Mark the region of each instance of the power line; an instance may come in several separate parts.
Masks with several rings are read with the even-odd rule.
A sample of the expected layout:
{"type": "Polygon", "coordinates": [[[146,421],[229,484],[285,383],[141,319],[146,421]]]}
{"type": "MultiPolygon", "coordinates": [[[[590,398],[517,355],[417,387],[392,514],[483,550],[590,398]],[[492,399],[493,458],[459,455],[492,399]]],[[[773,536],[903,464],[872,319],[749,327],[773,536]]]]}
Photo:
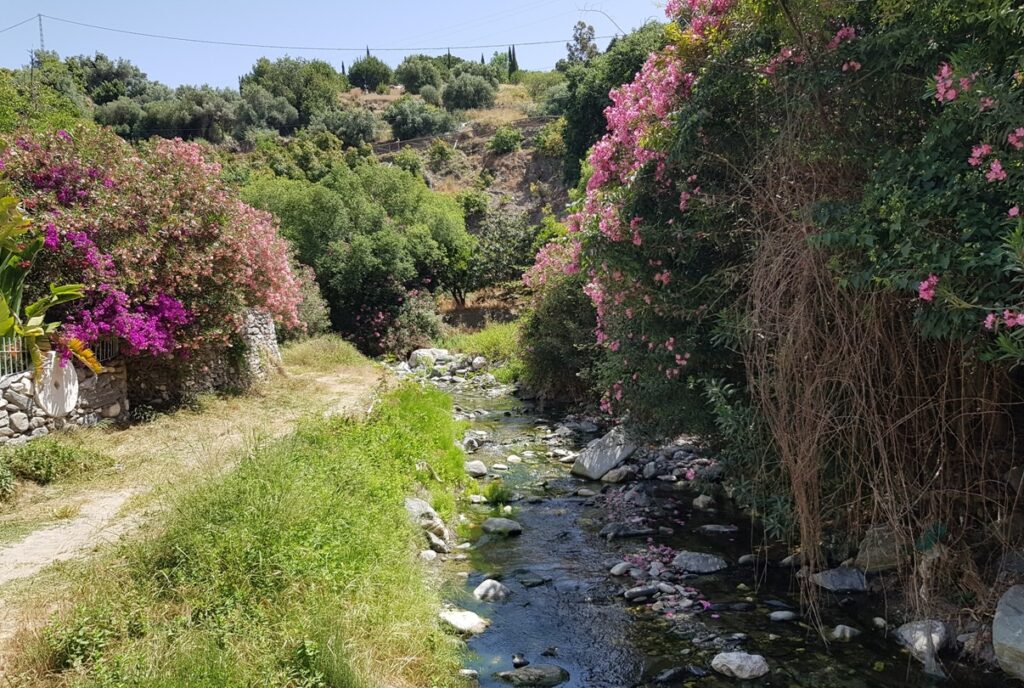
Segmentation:
{"type": "MultiPolygon", "coordinates": [[[[203,44],[236,47],[282,50],[347,52],[365,50],[366,46],[352,47],[284,45],[266,44],[191,38],[108,27],[46,15],[39,15],[44,18],[55,21],[87,28],[148,38],[203,44]]],[[[389,51],[402,52],[457,50],[503,48],[512,42],[498,44],[426,47],[371,47],[370,51],[385,52],[389,51]]],[[[521,46],[564,44],[565,39],[526,42],[524,41],[511,41],[521,46]]],[[[599,36],[598,39],[609,39],[615,36],[599,36]]]]}
{"type": "Polygon", "coordinates": [[[40,15],[35,15],[22,21],[2,29],[0,29],[0,34],[4,33],[15,28],[17,28],[34,20],[38,18],[40,15]]]}

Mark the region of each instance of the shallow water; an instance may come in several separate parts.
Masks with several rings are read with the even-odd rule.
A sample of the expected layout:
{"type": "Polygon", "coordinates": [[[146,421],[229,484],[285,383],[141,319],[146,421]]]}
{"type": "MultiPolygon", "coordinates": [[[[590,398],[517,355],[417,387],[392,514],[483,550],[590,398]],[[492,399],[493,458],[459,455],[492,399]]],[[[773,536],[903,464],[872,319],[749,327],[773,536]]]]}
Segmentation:
{"type": "MultiPolygon", "coordinates": [[[[455,393],[455,403],[466,410],[483,409],[489,414],[473,422],[472,428],[488,432],[487,441],[472,457],[489,465],[532,449],[537,456],[500,473],[504,486],[522,498],[512,502],[513,514],[500,514],[498,506],[474,505],[467,514],[476,524],[489,516],[506,515],[523,524],[522,536],[495,540],[475,528],[466,533],[475,544],[469,552],[471,572],[463,590],[454,592],[451,601],[491,621],[487,631],[468,640],[467,667],[478,671],[480,686],[508,686],[493,673],[512,669],[512,653],[522,653],[532,664],[557,664],[572,676],[564,686],[584,688],[616,688],[650,686],[769,686],[835,688],[955,685],[959,688],[996,688],[1013,685],[1001,673],[954,665],[945,667],[953,679],[940,682],[923,674],[918,663],[870,623],[873,616],[884,616],[884,601],[877,596],[826,597],[821,614],[827,629],[841,623],[864,631],[850,642],[824,644],[809,624],[769,622],[768,613],[784,606],[799,611],[797,585],[791,570],[731,566],[725,571],[688,580],[715,608],[691,614],[678,614],[670,621],[644,604],[630,605],[621,594],[631,581],[608,575],[611,564],[648,547],[645,538],[607,541],[597,534],[607,521],[606,507],[599,501],[573,495],[582,486],[598,491],[604,486],[571,477],[568,466],[546,456],[550,448],[540,440],[548,433],[538,423],[553,428],[558,418],[544,417],[510,396],[494,398],[455,393]],[[712,673],[709,663],[721,645],[765,656],[772,671],[760,680],[743,682],[712,673]],[[487,577],[500,579],[513,592],[506,602],[477,602],[470,592],[487,577]],[[691,666],[695,671],[664,684],[653,679],[667,669],[691,666]],[[721,611],[717,605],[738,602],[753,603],[751,611],[721,611]],[[740,641],[727,640],[739,632],[748,636],[740,641]]],[[[742,514],[694,512],[689,505],[694,494],[647,482],[662,500],[676,500],[681,507],[670,517],[674,534],[652,536],[654,545],[718,554],[732,564],[754,544],[750,523],[742,514]],[[704,523],[735,524],[740,530],[730,535],[706,535],[694,531],[704,523]]],[[[574,451],[591,438],[577,437],[574,451]]]]}

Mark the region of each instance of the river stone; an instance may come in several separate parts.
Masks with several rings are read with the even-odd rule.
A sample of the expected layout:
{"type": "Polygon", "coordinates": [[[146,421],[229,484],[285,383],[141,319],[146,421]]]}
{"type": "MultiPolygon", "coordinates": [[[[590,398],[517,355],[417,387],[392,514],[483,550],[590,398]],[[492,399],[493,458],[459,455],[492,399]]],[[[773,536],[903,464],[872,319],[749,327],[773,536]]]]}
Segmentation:
{"type": "Polygon", "coordinates": [[[497,672],[496,677],[515,686],[544,687],[550,687],[557,686],[568,681],[570,677],[569,673],[562,668],[555,665],[545,664],[537,664],[518,668],[511,671],[497,672]]]}
{"type": "Polygon", "coordinates": [[[448,554],[450,550],[445,540],[429,531],[424,531],[430,549],[440,554],[448,554]]]}
{"type": "Polygon", "coordinates": [[[496,534],[509,536],[518,535],[522,532],[522,526],[517,522],[513,520],[505,518],[496,518],[492,517],[485,520],[481,527],[484,532],[490,534],[496,534]]]}
{"type": "Polygon", "coordinates": [[[838,624],[831,632],[831,638],[838,641],[847,642],[860,635],[861,631],[848,625],[838,624]]]}
{"type": "Polygon", "coordinates": [[[486,466],[481,460],[476,460],[472,461],[465,462],[465,471],[472,477],[477,478],[486,476],[488,471],[486,466]]]}
{"type": "Polygon", "coordinates": [[[446,531],[445,526],[442,520],[431,506],[424,500],[413,497],[408,497],[405,501],[405,507],[410,519],[424,530],[442,538],[446,536],[446,531]]]}
{"type": "Polygon", "coordinates": [[[649,585],[647,586],[641,586],[629,589],[624,592],[624,597],[628,600],[634,600],[652,596],[659,592],[659,589],[657,585],[649,585]]]}
{"type": "Polygon", "coordinates": [[[692,507],[697,510],[706,511],[713,510],[715,506],[715,499],[709,495],[703,494],[693,498],[692,507]]]}
{"type": "Polygon", "coordinates": [[[866,573],[882,572],[898,568],[906,560],[907,549],[900,541],[894,531],[889,526],[878,526],[867,531],[859,546],[854,565],[866,573]]]}
{"type": "Polygon", "coordinates": [[[486,367],[488,363],[487,359],[482,356],[477,356],[471,361],[471,366],[474,371],[479,371],[486,367]]]}
{"type": "Polygon", "coordinates": [[[433,368],[436,358],[433,349],[419,349],[412,352],[409,357],[408,363],[411,368],[423,367],[426,368],[433,368]]]}
{"type": "Polygon", "coordinates": [[[450,610],[445,610],[439,613],[439,618],[458,632],[462,634],[477,634],[485,632],[488,622],[473,612],[465,610],[452,609],[450,610]]]}
{"type": "Polygon", "coordinates": [[[704,553],[681,551],[676,555],[671,564],[673,568],[682,570],[693,573],[702,574],[713,573],[725,569],[728,565],[725,560],[717,556],[704,553]]]}
{"type": "Polygon", "coordinates": [[[865,576],[859,569],[848,567],[838,567],[813,574],[812,579],[819,586],[834,592],[864,592],[867,588],[865,576]]]}
{"type": "Polygon", "coordinates": [[[576,459],[571,470],[573,474],[593,480],[599,480],[607,473],[618,466],[626,459],[636,451],[636,445],[628,441],[621,427],[616,427],[604,436],[589,443],[576,459]]]}
{"type": "Polygon", "coordinates": [[[769,620],[775,622],[786,622],[798,620],[799,615],[793,611],[785,610],[779,610],[769,613],[769,620]]]}
{"type": "Polygon", "coordinates": [[[995,655],[1001,668],[1016,678],[1024,679],[1024,585],[1016,585],[1011,587],[1003,594],[998,603],[992,627],[992,638],[995,655]]]}
{"type": "Polygon", "coordinates": [[[904,624],[896,630],[896,636],[914,657],[923,663],[927,673],[938,675],[943,675],[936,659],[936,655],[946,648],[950,640],[950,635],[946,624],[937,620],[921,620],[904,624]]]}
{"type": "Polygon", "coordinates": [[[610,570],[611,575],[616,576],[620,576],[625,575],[634,566],[628,562],[620,562],[613,566],[610,570]]]}
{"type": "Polygon", "coordinates": [[[504,601],[511,593],[510,589],[497,580],[491,579],[487,579],[482,582],[474,589],[473,594],[476,599],[489,602],[500,601],[504,601]]]}
{"type": "Polygon", "coordinates": [[[622,466],[611,470],[604,474],[601,478],[602,482],[615,483],[620,483],[631,477],[633,473],[629,467],[622,466]]]}
{"type": "Polygon", "coordinates": [[[711,666],[714,670],[726,676],[746,680],[758,678],[769,673],[769,667],[764,657],[760,655],[753,655],[743,652],[724,652],[718,654],[712,659],[711,666]]]}

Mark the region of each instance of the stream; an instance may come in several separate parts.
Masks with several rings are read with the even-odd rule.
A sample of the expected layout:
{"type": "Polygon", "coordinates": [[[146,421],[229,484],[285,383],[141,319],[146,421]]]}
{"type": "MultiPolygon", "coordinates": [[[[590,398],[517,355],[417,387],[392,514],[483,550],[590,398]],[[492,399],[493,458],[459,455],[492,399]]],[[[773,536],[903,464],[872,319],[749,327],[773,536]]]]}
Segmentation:
{"type": "Polygon", "coordinates": [[[490,621],[486,631],[467,638],[466,670],[485,688],[511,685],[496,674],[513,670],[513,654],[519,654],[532,665],[556,665],[570,677],[559,685],[582,688],[771,686],[821,688],[955,685],[959,688],[997,688],[1013,684],[1001,672],[943,662],[950,682],[926,676],[920,663],[899,647],[888,631],[875,627],[873,617],[886,616],[881,596],[822,594],[821,617],[826,630],[843,623],[861,632],[847,642],[823,642],[811,624],[801,619],[787,622],[769,620],[768,613],[789,610],[800,615],[798,584],[793,569],[736,564],[760,542],[747,517],[724,504],[716,511],[697,511],[690,506],[697,492],[658,480],[634,480],[615,485],[582,480],[570,474],[570,457],[600,433],[566,432],[559,416],[549,416],[505,390],[467,384],[459,378],[434,382],[452,394],[459,416],[471,419],[468,437],[474,438],[467,460],[480,460],[489,467],[488,475],[478,480],[482,492],[488,483],[501,480],[500,502],[466,505],[460,532],[464,555],[449,564],[462,572],[447,592],[448,602],[490,621]],[[727,569],[709,575],[662,577],[688,593],[667,597],[693,606],[683,609],[655,601],[664,595],[628,601],[623,592],[652,581],[611,575],[610,569],[628,556],[643,555],[643,565],[681,550],[714,554],[728,561],[727,569]],[[648,536],[609,539],[600,533],[609,522],[624,517],[619,511],[626,493],[654,512],[658,527],[648,536]],[[736,650],[764,656],[771,670],[767,675],[749,682],[723,676],[710,668],[715,654],[736,650]],[[523,526],[521,535],[510,537],[484,534],[479,526],[487,517],[509,517],[523,526]],[[475,599],[472,591],[485,579],[497,579],[511,592],[506,600],[489,602],[475,599]],[[706,524],[736,526],[735,532],[705,532],[697,529],[706,524]]]}

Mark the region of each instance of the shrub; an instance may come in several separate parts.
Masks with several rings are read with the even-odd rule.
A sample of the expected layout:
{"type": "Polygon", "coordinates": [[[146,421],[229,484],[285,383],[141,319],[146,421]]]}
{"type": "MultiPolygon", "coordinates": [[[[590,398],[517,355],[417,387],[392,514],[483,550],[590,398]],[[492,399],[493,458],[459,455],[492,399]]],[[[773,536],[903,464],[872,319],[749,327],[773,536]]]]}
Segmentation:
{"type": "Polygon", "coordinates": [[[403,356],[418,348],[429,347],[431,342],[440,337],[442,322],[438,313],[436,299],[427,291],[411,290],[403,299],[381,343],[382,349],[403,356]]]}
{"type": "Polygon", "coordinates": [[[67,440],[50,436],[46,436],[3,451],[0,464],[6,463],[12,473],[17,477],[43,484],[47,484],[56,480],[79,474],[109,464],[109,459],[101,454],[74,444],[67,440]]]}
{"type": "Polygon", "coordinates": [[[450,76],[452,81],[456,81],[463,76],[475,76],[484,79],[493,89],[497,89],[501,81],[501,76],[498,69],[495,66],[482,64],[474,61],[462,61],[455,65],[451,70],[450,76]]]}
{"type": "Polygon", "coordinates": [[[468,219],[478,219],[486,216],[489,206],[489,197],[485,192],[474,189],[470,189],[458,192],[456,198],[463,209],[464,216],[468,219]]]}
{"type": "Polygon", "coordinates": [[[281,326],[296,326],[300,287],[288,264],[288,247],[277,233],[272,217],[241,202],[235,192],[219,179],[220,165],[206,160],[201,146],[180,141],[154,140],[133,148],[110,132],[82,127],[47,135],[23,134],[13,141],[0,143],[7,177],[24,201],[35,227],[45,235],[44,249],[37,257],[26,298],[31,301],[46,291],[48,283],[85,282],[86,298],[69,305],[63,332],[91,344],[108,335],[120,336],[124,353],[152,356],[179,355],[231,345],[249,308],[265,308],[281,326]]]}
{"type": "Polygon", "coordinates": [[[456,158],[456,150],[452,146],[442,139],[435,139],[430,145],[427,152],[427,160],[428,166],[433,172],[438,172],[446,168],[456,158]]]}
{"type": "Polygon", "coordinates": [[[488,149],[498,154],[508,154],[521,148],[523,138],[521,132],[515,127],[506,125],[498,128],[492,138],[488,143],[488,149]]]}
{"type": "Polygon", "coordinates": [[[513,209],[497,208],[489,210],[476,231],[477,243],[473,274],[473,288],[476,289],[512,281],[518,281],[526,269],[532,263],[534,256],[533,245],[536,229],[530,225],[526,214],[513,209]]]}
{"type": "Polygon", "coordinates": [[[317,336],[330,330],[329,306],[323,296],[314,271],[308,266],[293,261],[292,269],[300,281],[301,287],[300,291],[301,299],[299,303],[297,312],[299,326],[292,328],[280,328],[278,338],[284,341],[300,338],[317,336]]]}
{"type": "Polygon", "coordinates": [[[516,81],[526,89],[531,99],[536,101],[540,100],[549,89],[560,84],[565,84],[565,76],[562,72],[556,71],[543,72],[539,71],[520,71],[516,76],[516,81]]]}
{"type": "Polygon", "coordinates": [[[356,147],[375,140],[379,122],[378,118],[370,111],[364,108],[354,108],[346,110],[331,108],[314,117],[311,127],[312,131],[321,130],[328,131],[337,137],[344,145],[356,147]]]}
{"type": "MultiPolygon", "coordinates": [[[[436,94],[442,83],[441,73],[430,58],[418,55],[410,55],[405,58],[395,71],[395,81],[404,86],[406,91],[411,94],[423,94],[423,88],[431,88],[436,94]]],[[[426,95],[423,100],[427,100],[426,95]]]]}
{"type": "Polygon", "coordinates": [[[441,134],[453,130],[457,123],[454,117],[439,108],[424,103],[411,98],[405,97],[390,106],[385,113],[385,119],[391,126],[395,138],[402,139],[410,139],[441,134]]]}
{"type": "Polygon", "coordinates": [[[392,71],[388,65],[374,56],[366,56],[355,61],[348,70],[348,80],[355,86],[369,92],[375,91],[379,86],[391,83],[392,71]]]}
{"type": "Polygon", "coordinates": [[[433,106],[440,107],[442,104],[441,92],[437,87],[427,84],[420,89],[419,94],[425,103],[433,106]]]}
{"type": "Polygon", "coordinates": [[[572,245],[564,242],[548,244],[538,255],[536,265],[523,277],[532,291],[529,309],[523,319],[520,329],[520,355],[522,362],[520,382],[532,392],[543,398],[570,400],[580,402],[594,400],[594,378],[601,351],[591,342],[597,321],[595,308],[583,290],[587,280],[576,269],[572,245]]]}
{"type": "Polygon", "coordinates": [[[423,171],[423,158],[414,148],[407,146],[403,148],[391,158],[391,162],[396,166],[407,171],[413,175],[420,176],[423,171]]]}
{"type": "Polygon", "coordinates": [[[449,110],[455,110],[492,107],[495,103],[497,92],[496,87],[482,77],[472,74],[463,74],[452,81],[443,89],[442,98],[445,108],[449,110]]]}
{"type": "Polygon", "coordinates": [[[279,98],[285,100],[297,114],[297,125],[307,126],[317,113],[335,106],[338,95],[349,89],[349,81],[324,60],[308,60],[300,58],[284,57],[273,61],[266,58],[260,58],[249,73],[240,79],[240,88],[244,97],[252,87],[258,87],[271,97],[269,101],[256,92],[248,96],[249,102],[257,112],[262,111],[267,117],[260,126],[273,126],[283,128],[289,123],[292,114],[278,102],[273,101],[279,98]]]}
{"type": "Polygon", "coordinates": [[[562,159],[566,152],[566,148],[564,140],[564,135],[566,124],[565,119],[561,117],[545,125],[537,135],[536,146],[537,151],[546,157],[562,159]]]}

